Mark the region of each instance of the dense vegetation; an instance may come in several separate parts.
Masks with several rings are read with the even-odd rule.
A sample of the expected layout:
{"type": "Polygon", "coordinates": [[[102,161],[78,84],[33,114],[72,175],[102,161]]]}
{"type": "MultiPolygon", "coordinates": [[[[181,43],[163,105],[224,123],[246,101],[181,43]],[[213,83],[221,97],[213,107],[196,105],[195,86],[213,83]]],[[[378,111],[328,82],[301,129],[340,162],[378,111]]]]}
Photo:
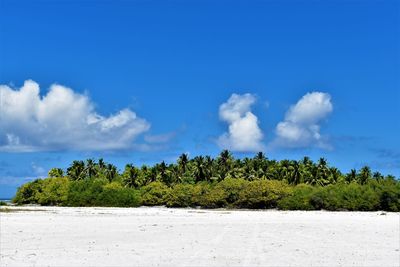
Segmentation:
{"type": "Polygon", "coordinates": [[[106,163],[101,159],[96,162],[91,158],[85,161],[74,161],[66,171],[56,167],[49,171],[49,178],[35,180],[21,186],[13,200],[16,204],[29,204],[77,206],[115,206],[126,207],[164,205],[169,207],[244,208],[277,208],[287,210],[314,210],[318,209],[335,210],[357,210],[364,211],[375,210],[400,211],[400,183],[393,175],[384,176],[378,172],[372,173],[368,166],[344,174],[334,167],[330,167],[323,157],[315,163],[306,156],[301,161],[289,160],[268,160],[261,151],[253,158],[235,159],[226,149],[216,158],[197,156],[190,160],[186,154],[181,155],[175,165],[162,162],[153,166],[145,166],[137,167],[129,163],[122,172],[118,172],[116,166],[106,163]]]}

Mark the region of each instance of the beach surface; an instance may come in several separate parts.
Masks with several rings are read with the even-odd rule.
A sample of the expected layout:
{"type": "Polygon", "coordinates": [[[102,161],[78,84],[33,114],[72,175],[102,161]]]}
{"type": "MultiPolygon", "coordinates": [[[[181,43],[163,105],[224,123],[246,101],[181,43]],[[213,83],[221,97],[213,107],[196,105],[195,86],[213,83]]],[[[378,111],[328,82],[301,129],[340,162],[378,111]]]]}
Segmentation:
{"type": "Polygon", "coordinates": [[[0,266],[388,266],[400,266],[400,214],[383,212],[337,212],[315,211],[274,211],[174,209],[160,207],[122,208],[79,208],[57,207],[7,207],[7,213],[2,206],[0,216],[0,266]]]}

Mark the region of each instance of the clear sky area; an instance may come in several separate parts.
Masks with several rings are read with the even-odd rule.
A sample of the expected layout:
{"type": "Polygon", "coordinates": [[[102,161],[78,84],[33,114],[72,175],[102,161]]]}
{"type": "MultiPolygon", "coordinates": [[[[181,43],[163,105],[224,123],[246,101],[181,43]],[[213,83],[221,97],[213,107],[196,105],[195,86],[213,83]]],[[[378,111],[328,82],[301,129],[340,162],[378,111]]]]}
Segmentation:
{"type": "Polygon", "coordinates": [[[201,154],[215,156],[223,149],[229,149],[237,157],[253,156],[255,152],[264,151],[269,159],[300,159],[306,155],[315,160],[321,157],[344,172],[367,165],[374,170],[400,177],[400,1],[189,1],[36,1],[0,0],[0,199],[13,196],[18,186],[31,179],[45,176],[51,167],[66,168],[72,160],[101,157],[122,169],[127,162],[137,165],[175,161],[181,153],[188,153],[190,157],[201,154]]]}

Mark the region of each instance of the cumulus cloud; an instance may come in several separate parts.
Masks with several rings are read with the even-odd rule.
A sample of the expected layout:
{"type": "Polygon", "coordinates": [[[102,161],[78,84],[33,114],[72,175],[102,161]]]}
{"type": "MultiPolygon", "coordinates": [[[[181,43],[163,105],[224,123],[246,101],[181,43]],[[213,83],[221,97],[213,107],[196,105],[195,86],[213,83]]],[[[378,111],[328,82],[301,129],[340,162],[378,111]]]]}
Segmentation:
{"type": "Polygon", "coordinates": [[[222,104],[219,109],[219,118],[229,124],[228,132],[224,133],[218,138],[217,142],[220,147],[224,149],[229,149],[233,151],[248,152],[260,151],[264,150],[264,146],[262,142],[263,134],[258,124],[258,118],[251,111],[251,107],[256,101],[256,97],[251,94],[246,94],[240,95],[236,94],[232,94],[228,101],[222,104]]]}
{"type": "Polygon", "coordinates": [[[292,147],[307,147],[314,146],[322,148],[330,148],[329,144],[325,140],[326,138],[320,134],[320,123],[332,112],[333,108],[331,101],[331,97],[329,94],[321,92],[312,92],[305,95],[294,105],[290,107],[285,116],[284,121],[279,122],[276,127],[276,133],[277,137],[273,145],[292,147]]]}
{"type": "Polygon", "coordinates": [[[115,114],[108,116],[101,115],[96,112],[93,104],[87,95],[76,93],[71,89],[64,86],[55,84],[51,86],[47,94],[43,96],[40,95],[40,89],[38,83],[28,79],[20,89],[14,89],[6,85],[0,85],[0,151],[17,152],[63,150],[95,151],[102,150],[115,150],[132,148],[135,138],[149,129],[150,125],[145,119],[139,118],[131,109],[123,109],[115,114]]]}

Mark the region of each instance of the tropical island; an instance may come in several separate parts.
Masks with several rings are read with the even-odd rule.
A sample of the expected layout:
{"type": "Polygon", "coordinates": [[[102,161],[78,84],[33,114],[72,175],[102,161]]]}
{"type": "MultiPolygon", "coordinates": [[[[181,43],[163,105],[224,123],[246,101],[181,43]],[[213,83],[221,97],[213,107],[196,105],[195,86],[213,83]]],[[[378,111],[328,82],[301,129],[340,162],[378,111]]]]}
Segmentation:
{"type": "Polygon", "coordinates": [[[353,169],[343,174],[338,168],[330,166],[323,157],[314,163],[308,156],[300,160],[270,160],[261,151],[252,158],[237,159],[227,150],[223,150],[218,157],[198,156],[190,159],[187,154],[182,154],[175,163],[167,164],[163,161],[152,166],[145,165],[138,167],[128,163],[122,172],[118,171],[116,166],[101,159],[97,161],[90,159],[83,161],[73,161],[66,171],[60,168],[54,168],[49,171],[48,178],[35,180],[22,185],[18,190],[13,200],[15,204],[32,204],[66,206],[93,206],[116,207],[156,206],[179,207],[225,208],[268,209],[277,208],[283,210],[300,210],[367,211],[382,210],[400,212],[400,182],[393,176],[371,171],[370,167],[365,166],[358,170],[353,169]]]}

